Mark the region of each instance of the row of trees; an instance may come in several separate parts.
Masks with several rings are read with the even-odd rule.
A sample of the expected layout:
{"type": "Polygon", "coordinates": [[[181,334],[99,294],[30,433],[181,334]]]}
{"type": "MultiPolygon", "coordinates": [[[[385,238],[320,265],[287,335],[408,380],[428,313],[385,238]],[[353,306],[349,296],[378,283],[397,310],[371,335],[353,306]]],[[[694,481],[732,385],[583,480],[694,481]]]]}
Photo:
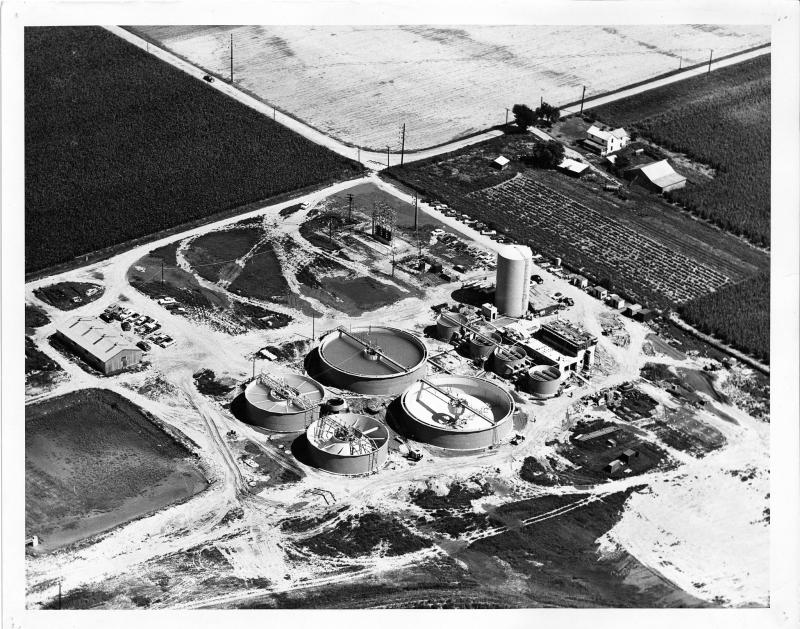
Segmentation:
{"type": "Polygon", "coordinates": [[[534,110],[523,104],[515,104],[512,109],[512,113],[514,117],[515,124],[523,130],[530,126],[542,121],[552,124],[558,121],[560,117],[560,111],[558,107],[553,106],[543,101],[542,104],[534,110]]]}

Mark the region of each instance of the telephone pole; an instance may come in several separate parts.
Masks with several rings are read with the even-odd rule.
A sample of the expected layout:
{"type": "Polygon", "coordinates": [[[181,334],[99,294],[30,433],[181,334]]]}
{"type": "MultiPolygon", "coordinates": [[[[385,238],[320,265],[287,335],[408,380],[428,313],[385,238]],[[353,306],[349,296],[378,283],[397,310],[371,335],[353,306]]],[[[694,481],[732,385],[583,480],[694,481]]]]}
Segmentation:
{"type": "Polygon", "coordinates": [[[230,83],[233,84],[233,35],[231,32],[230,37],[230,83]]]}
{"type": "Polygon", "coordinates": [[[418,198],[416,194],[414,196],[414,206],[415,210],[414,217],[414,226],[415,232],[418,228],[418,198]]]}
{"type": "Polygon", "coordinates": [[[586,86],[584,84],[583,88],[581,100],[580,109],[580,113],[582,113],[584,105],[584,101],[585,97],[586,86]]]}
{"type": "Polygon", "coordinates": [[[679,59],[679,71],[681,70],[682,66],[682,56],[680,56],[679,59]]]}
{"type": "Polygon", "coordinates": [[[352,223],[352,211],[353,195],[352,193],[348,193],[347,197],[348,197],[349,206],[348,217],[348,221],[352,223]]]}
{"type": "Polygon", "coordinates": [[[711,66],[713,55],[713,49],[711,49],[710,52],[709,60],[708,65],[707,76],[709,75],[711,70],[711,66]]]}
{"type": "Polygon", "coordinates": [[[505,125],[508,125],[509,111],[510,111],[509,108],[506,107],[505,109],[506,113],[505,120],[505,125]]]}
{"type": "Polygon", "coordinates": [[[405,133],[406,127],[405,123],[403,123],[401,133],[401,158],[400,165],[402,166],[404,162],[404,155],[405,133]]]}
{"type": "Polygon", "coordinates": [[[389,166],[390,152],[390,148],[387,144],[387,169],[389,166]]]}

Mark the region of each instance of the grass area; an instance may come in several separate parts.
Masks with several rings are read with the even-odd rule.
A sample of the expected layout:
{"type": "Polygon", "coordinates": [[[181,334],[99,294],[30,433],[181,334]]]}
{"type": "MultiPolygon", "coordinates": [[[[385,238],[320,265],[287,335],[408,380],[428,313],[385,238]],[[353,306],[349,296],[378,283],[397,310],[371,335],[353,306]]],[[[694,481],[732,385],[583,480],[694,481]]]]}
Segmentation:
{"type": "Polygon", "coordinates": [[[770,277],[768,272],[723,288],[711,294],[699,298],[682,305],[679,312],[686,321],[703,332],[717,337],[733,347],[767,362],[770,358],[770,277]]]}
{"type": "Polygon", "coordinates": [[[59,365],[39,349],[31,337],[25,336],[25,366],[26,386],[41,387],[47,386],[53,383],[54,379],[63,372],[59,365]]]}
{"type": "Polygon", "coordinates": [[[92,302],[101,297],[104,292],[104,288],[100,285],[83,282],[62,282],[34,290],[34,293],[37,298],[49,304],[62,310],[71,310],[82,306],[92,302]]]}
{"type": "Polygon", "coordinates": [[[697,214],[736,234],[740,234],[761,245],[770,245],[770,73],[771,55],[764,56],[716,70],[709,76],[699,76],[652,90],[590,110],[590,115],[615,126],[625,126],[671,150],[681,152],[716,169],[718,175],[710,182],[672,192],[670,196],[697,214]]]}
{"type": "Polygon", "coordinates": [[[229,286],[228,290],[239,295],[267,301],[286,302],[289,291],[289,286],[281,271],[280,263],[270,242],[266,242],[261,244],[237,276],[229,286]]]}
{"type": "Polygon", "coordinates": [[[39,534],[44,540],[45,548],[77,540],[189,497],[205,488],[207,483],[186,446],[162,430],[152,417],[125,398],[109,390],[87,389],[55,398],[27,407],[25,423],[26,487],[26,534],[39,534]]]}
{"type": "Polygon", "coordinates": [[[197,274],[207,280],[215,283],[232,275],[238,273],[241,269],[234,261],[243,256],[255,246],[263,235],[263,231],[256,227],[241,229],[232,229],[207,233],[192,240],[185,252],[185,257],[197,274]]]}
{"type": "Polygon", "coordinates": [[[358,175],[361,166],[315,144],[98,27],[31,27],[25,29],[25,76],[26,272],[37,271],[84,254],[293,190],[358,175]]]}

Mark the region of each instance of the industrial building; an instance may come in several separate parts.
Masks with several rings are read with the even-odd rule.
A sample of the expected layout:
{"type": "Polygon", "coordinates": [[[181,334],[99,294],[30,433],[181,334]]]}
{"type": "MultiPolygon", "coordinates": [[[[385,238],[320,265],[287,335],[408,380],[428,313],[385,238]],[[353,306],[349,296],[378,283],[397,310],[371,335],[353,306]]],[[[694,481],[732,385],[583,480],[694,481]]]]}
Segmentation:
{"type": "MultiPolygon", "coordinates": [[[[597,342],[597,338],[581,330],[564,320],[555,320],[544,323],[533,336],[524,343],[525,348],[538,364],[558,367],[560,371],[564,372],[590,368],[593,364],[597,342]]],[[[537,382],[541,374],[536,374],[537,382]]]]}
{"type": "Polygon", "coordinates": [[[474,377],[442,374],[421,379],[410,386],[403,394],[400,401],[402,411],[397,419],[404,433],[412,439],[435,446],[455,450],[472,450],[483,449],[503,441],[513,429],[513,416],[515,405],[510,393],[500,386],[488,380],[474,377]]]}
{"type": "Polygon", "coordinates": [[[350,390],[358,393],[376,395],[399,394],[410,384],[425,375],[427,371],[427,348],[421,340],[411,333],[395,328],[383,326],[375,326],[347,329],[340,325],[324,337],[307,364],[309,374],[327,385],[350,390]]]}
{"type": "Polygon", "coordinates": [[[113,375],[140,363],[143,355],[143,351],[128,341],[110,326],[97,318],[89,317],[73,316],[57,329],[55,336],[90,365],[106,375],[113,375]]]}
{"type": "Polygon", "coordinates": [[[387,462],[389,433],[385,425],[373,417],[351,413],[339,413],[320,417],[309,426],[306,431],[309,459],[316,468],[335,474],[346,475],[359,475],[377,472],[387,462]]]}
{"type": "Polygon", "coordinates": [[[508,245],[499,251],[497,257],[495,304],[500,314],[516,317],[521,317],[527,313],[529,300],[530,282],[532,271],[532,252],[529,247],[522,245],[508,245]]]}
{"type": "Polygon", "coordinates": [[[262,373],[248,384],[244,393],[245,399],[242,420],[252,425],[276,432],[296,432],[305,430],[309,424],[318,419],[320,412],[320,405],[325,395],[323,386],[308,376],[297,374],[276,374],[268,375],[262,373]]]}

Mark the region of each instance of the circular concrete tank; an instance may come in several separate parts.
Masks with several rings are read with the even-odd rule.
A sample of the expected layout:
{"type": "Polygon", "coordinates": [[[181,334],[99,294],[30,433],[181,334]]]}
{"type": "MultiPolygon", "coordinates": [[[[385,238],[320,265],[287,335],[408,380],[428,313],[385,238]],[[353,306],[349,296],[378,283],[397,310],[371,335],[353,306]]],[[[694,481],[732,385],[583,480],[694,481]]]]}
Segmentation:
{"type": "Polygon", "coordinates": [[[543,398],[552,397],[557,394],[560,385],[562,381],[562,373],[559,368],[553,365],[537,365],[528,371],[527,378],[527,389],[529,393],[538,397],[543,398]]]}
{"type": "Polygon", "coordinates": [[[271,375],[262,374],[248,384],[244,393],[245,400],[243,420],[247,423],[276,432],[296,432],[305,430],[307,426],[319,416],[319,406],[325,394],[324,387],[308,376],[297,374],[284,374],[276,373],[271,375]]]}
{"type": "Polygon", "coordinates": [[[350,329],[339,328],[327,334],[318,347],[320,366],[319,378],[326,384],[364,394],[382,395],[400,393],[412,382],[426,374],[428,351],[424,343],[411,333],[382,325],[350,329]]]}
{"type": "Polygon", "coordinates": [[[397,419],[404,433],[412,439],[439,447],[456,450],[474,450],[487,448],[504,440],[512,430],[515,405],[510,393],[493,382],[475,377],[451,375],[436,375],[414,383],[404,392],[400,399],[401,413],[397,419]]]}
{"type": "Polygon", "coordinates": [[[468,342],[469,354],[474,359],[486,360],[493,352],[497,344],[501,342],[501,336],[492,330],[484,329],[478,329],[477,333],[473,333],[470,337],[468,342]]]}
{"type": "Polygon", "coordinates": [[[520,317],[526,314],[528,307],[530,284],[532,269],[532,253],[529,247],[521,245],[508,245],[499,251],[497,257],[495,305],[500,313],[506,315],[514,317],[520,317]]]}
{"type": "Polygon", "coordinates": [[[493,371],[499,375],[505,377],[525,363],[527,355],[523,348],[516,346],[497,347],[493,355],[493,371]]]}
{"type": "Polygon", "coordinates": [[[335,474],[348,475],[368,474],[377,471],[385,464],[388,454],[389,432],[385,425],[375,418],[353,413],[343,413],[321,417],[307,428],[306,435],[309,446],[309,457],[312,464],[319,469],[335,474]]]}
{"type": "Polygon", "coordinates": [[[436,319],[437,337],[440,341],[448,342],[452,339],[453,335],[460,332],[467,319],[462,314],[450,312],[444,312],[436,319]]]}

